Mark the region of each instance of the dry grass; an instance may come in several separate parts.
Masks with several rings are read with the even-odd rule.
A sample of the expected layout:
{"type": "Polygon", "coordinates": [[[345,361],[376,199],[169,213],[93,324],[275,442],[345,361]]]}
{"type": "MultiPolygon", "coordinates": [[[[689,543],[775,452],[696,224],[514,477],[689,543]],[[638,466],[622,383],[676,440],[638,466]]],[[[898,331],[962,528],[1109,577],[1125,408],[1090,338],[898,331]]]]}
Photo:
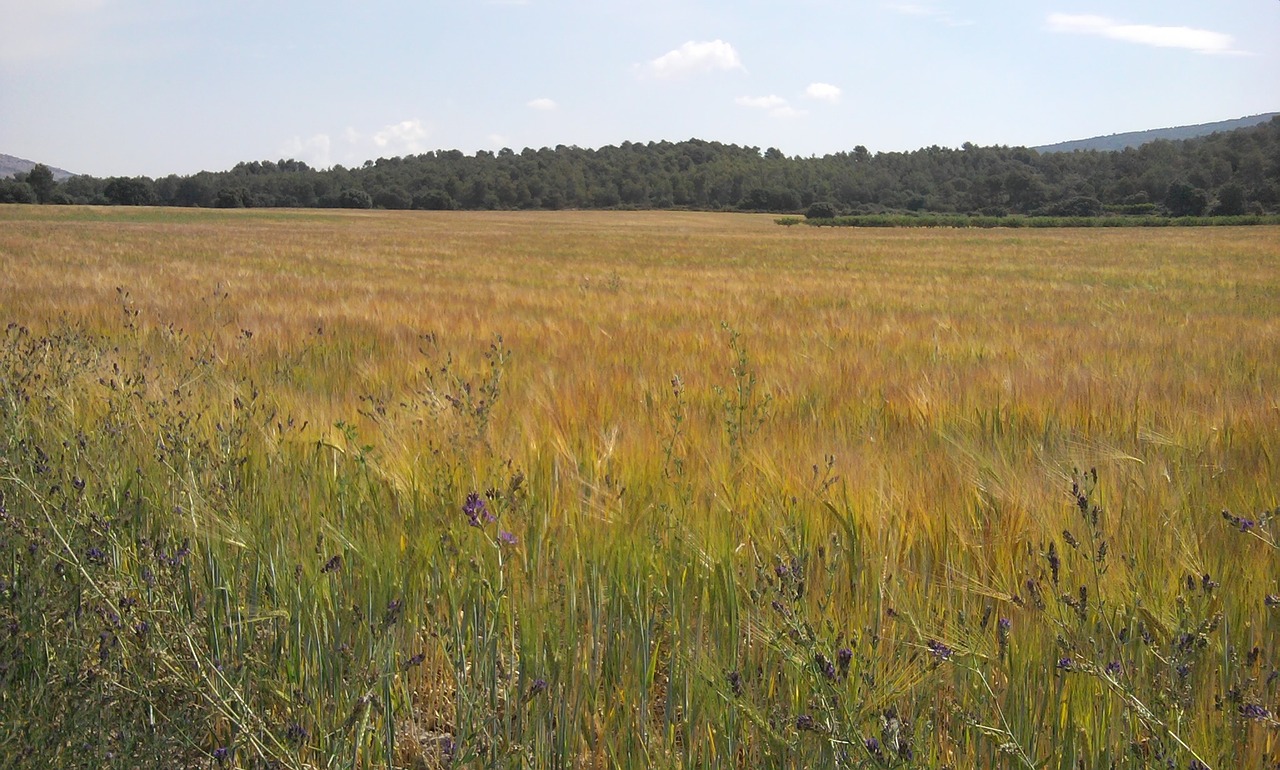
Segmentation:
{"type": "MultiPolygon", "coordinates": [[[[864,664],[883,675],[846,714],[856,735],[895,704],[916,703],[917,740],[931,763],[1010,762],[1027,755],[1137,761],[1130,745],[1156,739],[1181,759],[1272,761],[1273,721],[1242,738],[1212,704],[1249,676],[1207,664],[1260,645],[1279,667],[1280,630],[1261,599],[1277,591],[1277,551],[1231,528],[1218,511],[1250,516],[1277,507],[1276,437],[1280,434],[1280,232],[1274,227],[1134,230],[941,231],[781,228],[764,216],[661,213],[367,213],[55,209],[0,207],[0,319],[46,331],[70,325],[119,340],[126,307],[139,345],[157,359],[205,352],[219,366],[200,387],[211,405],[253,384],[275,411],[306,430],[267,432],[267,446],[369,445],[368,462],[395,496],[432,490],[445,444],[456,489],[483,489],[513,468],[525,470],[536,499],[511,584],[517,626],[544,611],[564,620],[561,695],[584,703],[574,757],[613,757],[600,741],[617,730],[676,765],[810,755],[770,754],[751,718],[794,733],[794,713],[818,709],[820,687],[793,679],[811,647],[760,642],[778,629],[769,605],[773,567],[794,557],[809,575],[803,615],[827,650],[874,633],[894,655],[864,664]],[[607,598],[631,578],[653,589],[658,640],[633,647],[684,661],[687,692],[680,706],[716,715],[714,725],[760,745],[725,744],[669,713],[677,662],[634,673],[662,706],[655,718],[608,711],[618,693],[599,693],[593,647],[617,631],[581,626],[564,593],[607,598]],[[1179,714],[1138,719],[1135,698],[1177,701],[1177,677],[1129,675],[1113,687],[1100,672],[1111,655],[1141,659],[1113,637],[1120,625],[1176,637],[1201,613],[1219,618],[1179,714]],[[478,385],[487,369],[481,355],[498,334],[509,352],[490,423],[468,427],[441,397],[460,393],[440,368],[478,385]],[[728,667],[793,673],[791,694],[760,696],[758,716],[729,717],[718,676],[728,667]],[[962,713],[997,693],[974,690],[988,675],[1013,723],[985,749],[962,713]],[[1085,468],[1097,468],[1101,529],[1083,526],[1069,488],[1085,468]],[[900,657],[939,638],[968,656],[948,674],[900,657]],[[1012,619],[1026,656],[1003,664],[983,611],[1012,619]],[[682,612],[671,580],[699,559],[707,574],[682,612]],[[1222,583],[1213,608],[1179,591],[1187,576],[1222,583]],[[1058,601],[1082,585],[1093,591],[1095,617],[1058,601]],[[1050,585],[1045,555],[1050,542],[1063,554],[1063,586],[1050,585]],[[1084,557],[1090,533],[1108,541],[1111,557],[1101,566],[1084,557]],[[1054,674],[1058,658],[1096,661],[1093,673],[1054,674]],[[1027,580],[1043,586],[1047,609],[1034,607],[1027,580]],[[556,600],[538,594],[538,583],[561,587],[556,600]],[[173,344],[172,323],[190,342],[173,344]],[[1062,532],[1086,543],[1072,550],[1062,532]]],[[[373,521],[361,535],[366,561],[381,564],[405,551],[398,524],[373,521]]],[[[833,739],[819,760],[875,766],[875,755],[833,739]]],[[[637,598],[614,622],[642,623],[646,612],[637,598]]],[[[308,511],[325,509],[327,492],[311,490],[308,511]]],[[[1255,691],[1276,711],[1275,686],[1255,691]]]]}

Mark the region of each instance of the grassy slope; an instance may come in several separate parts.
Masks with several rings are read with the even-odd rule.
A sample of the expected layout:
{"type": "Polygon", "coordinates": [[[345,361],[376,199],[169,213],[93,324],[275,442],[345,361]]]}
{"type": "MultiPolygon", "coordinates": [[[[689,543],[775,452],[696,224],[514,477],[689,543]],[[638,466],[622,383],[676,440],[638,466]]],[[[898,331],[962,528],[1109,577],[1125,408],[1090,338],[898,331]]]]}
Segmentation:
{"type": "MultiPolygon", "coordinates": [[[[450,743],[459,759],[745,765],[1014,766],[1051,757],[1050,766],[1139,766],[1154,753],[1224,765],[1263,761],[1274,722],[1240,715],[1249,703],[1275,711],[1280,622],[1263,598],[1276,592],[1277,557],[1269,529],[1240,532],[1217,513],[1225,507],[1245,517],[1276,506],[1272,440],[1279,435],[1275,228],[1157,231],[939,232],[777,228],[767,216],[652,213],[429,214],[56,209],[0,208],[0,319],[32,327],[28,338],[9,331],[5,495],[32,523],[4,542],[13,554],[6,581],[54,569],[19,547],[35,538],[56,556],[60,540],[31,443],[55,456],[54,473],[88,480],[87,499],[112,502],[119,523],[107,535],[87,505],[62,503],[83,582],[119,585],[114,597],[142,597],[153,621],[189,618],[163,645],[111,629],[121,647],[174,679],[143,699],[190,711],[201,727],[172,739],[192,758],[221,746],[309,763],[329,754],[437,763],[450,743]],[[177,542],[190,536],[196,568],[149,592],[140,566],[157,557],[135,529],[177,542]],[[499,523],[481,532],[460,511],[467,492],[494,487],[499,523]],[[222,681],[191,660],[235,658],[246,679],[222,681]],[[887,751],[895,716],[907,722],[913,759],[887,751]],[[93,439],[77,453],[48,451],[86,426],[93,439]],[[110,581],[83,554],[109,543],[110,581]],[[851,672],[823,673],[848,648],[851,672]],[[517,547],[497,545],[497,527],[519,537],[517,547]],[[76,328],[38,346],[21,340],[76,328]],[[930,642],[959,651],[945,661],[930,642]]],[[[100,651],[99,629],[87,623],[80,635],[104,703],[139,674],[100,651]]],[[[54,756],[59,739],[28,734],[0,744],[54,756]]],[[[19,644],[20,681],[48,684],[19,644]]],[[[26,644],[46,633],[12,602],[26,644]]]]}

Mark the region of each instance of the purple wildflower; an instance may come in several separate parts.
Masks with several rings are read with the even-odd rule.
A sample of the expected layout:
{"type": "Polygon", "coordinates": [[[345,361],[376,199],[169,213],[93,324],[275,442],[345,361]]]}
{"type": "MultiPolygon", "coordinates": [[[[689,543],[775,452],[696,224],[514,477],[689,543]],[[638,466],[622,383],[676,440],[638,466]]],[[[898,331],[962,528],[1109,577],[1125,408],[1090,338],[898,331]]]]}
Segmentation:
{"type": "Polygon", "coordinates": [[[740,673],[734,669],[726,674],[726,680],[731,690],[735,696],[741,696],[743,692],[743,686],[740,673]]]}
{"type": "Polygon", "coordinates": [[[832,661],[825,656],[822,652],[816,652],[814,657],[816,666],[826,679],[833,680],[836,678],[836,668],[832,661]]]}
{"type": "Polygon", "coordinates": [[[1265,606],[1270,608],[1275,607],[1280,607],[1280,596],[1270,594],[1265,597],[1264,602],[1265,606]]]}
{"type": "Polygon", "coordinates": [[[481,527],[486,523],[496,521],[496,517],[488,509],[485,499],[479,494],[471,491],[468,495],[462,511],[467,515],[470,526],[481,527]]]}
{"type": "Polygon", "coordinates": [[[1104,669],[1107,674],[1114,676],[1118,675],[1121,671],[1121,665],[1119,661],[1110,661],[1104,669]]]}
{"type": "Polygon", "coordinates": [[[853,656],[853,651],[848,647],[842,647],[837,654],[837,662],[842,675],[847,676],[853,656]]]}
{"type": "Polygon", "coordinates": [[[802,731],[816,731],[818,727],[816,722],[812,716],[808,714],[802,714],[796,718],[796,728],[802,731]]]}
{"type": "Polygon", "coordinates": [[[548,684],[545,679],[539,678],[534,680],[530,687],[529,693],[531,698],[532,697],[545,693],[548,688],[548,684]]]}
{"type": "Polygon", "coordinates": [[[321,571],[322,573],[329,573],[338,571],[341,567],[342,563],[342,555],[335,555],[326,561],[321,571]]]}
{"type": "Polygon", "coordinates": [[[1247,719],[1260,720],[1268,719],[1271,713],[1264,707],[1258,704],[1244,704],[1240,710],[1241,716],[1247,719]]]}
{"type": "Polygon", "coordinates": [[[1059,659],[1056,665],[1057,669],[1064,671],[1073,671],[1076,667],[1075,661],[1069,657],[1064,657],[1059,659]]]}
{"type": "Polygon", "coordinates": [[[394,625],[398,621],[403,607],[403,603],[401,599],[394,599],[388,603],[382,623],[386,626],[394,625]]]}
{"type": "Polygon", "coordinates": [[[425,653],[419,652],[411,657],[404,665],[404,670],[407,670],[421,664],[425,659],[425,653]]]}
{"type": "Polygon", "coordinates": [[[498,539],[501,543],[514,546],[518,543],[518,538],[511,532],[500,530],[498,534],[498,539]]]}
{"type": "Polygon", "coordinates": [[[213,753],[213,758],[220,764],[225,762],[229,756],[229,750],[225,747],[217,747],[213,753]]]}
{"type": "Polygon", "coordinates": [[[926,645],[932,654],[937,658],[941,660],[945,660],[951,657],[954,653],[953,649],[938,641],[934,640],[930,640],[926,645]]]}
{"type": "Polygon", "coordinates": [[[309,736],[309,731],[301,725],[295,722],[290,724],[287,728],[285,734],[286,739],[291,743],[298,745],[304,742],[309,736]]]}
{"type": "Polygon", "coordinates": [[[106,562],[106,555],[102,550],[95,546],[96,547],[90,547],[86,552],[86,558],[93,563],[102,564],[106,562]]]}
{"type": "Polygon", "coordinates": [[[864,745],[869,753],[875,756],[881,756],[881,748],[879,740],[873,736],[864,740],[864,745]]]}

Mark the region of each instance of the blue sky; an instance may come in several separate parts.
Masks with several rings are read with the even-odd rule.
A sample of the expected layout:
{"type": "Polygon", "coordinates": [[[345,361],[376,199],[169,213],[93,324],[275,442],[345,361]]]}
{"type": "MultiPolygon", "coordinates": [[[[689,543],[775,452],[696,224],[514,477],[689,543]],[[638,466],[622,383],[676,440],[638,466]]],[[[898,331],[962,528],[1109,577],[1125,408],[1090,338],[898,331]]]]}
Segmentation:
{"type": "Polygon", "coordinates": [[[226,169],[240,160],[298,158],[320,167],[444,148],[474,150],[701,138],[778,149],[790,155],[819,155],[863,145],[875,152],[964,143],[1031,145],[1117,132],[1204,122],[1280,110],[1280,1],[1102,2],[1098,0],[890,1],[648,0],[343,0],[0,0],[0,16],[8,30],[0,50],[0,151],[87,174],[148,176],[226,169]]]}

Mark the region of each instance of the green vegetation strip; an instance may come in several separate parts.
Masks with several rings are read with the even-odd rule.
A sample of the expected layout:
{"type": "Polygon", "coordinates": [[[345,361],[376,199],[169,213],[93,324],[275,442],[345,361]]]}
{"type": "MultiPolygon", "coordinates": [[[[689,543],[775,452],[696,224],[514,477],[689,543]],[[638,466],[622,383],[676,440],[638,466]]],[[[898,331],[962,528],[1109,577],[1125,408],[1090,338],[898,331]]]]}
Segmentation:
{"type": "Polygon", "coordinates": [[[884,214],[880,215],[858,215],[822,218],[781,217],[774,220],[778,225],[789,226],[800,224],[817,227],[867,227],[874,228],[897,227],[954,228],[1058,228],[1185,227],[1280,225],[1280,215],[1205,216],[1201,217],[1124,216],[1075,217],[1025,216],[978,216],[943,214],[908,215],[904,214],[884,214]]]}

